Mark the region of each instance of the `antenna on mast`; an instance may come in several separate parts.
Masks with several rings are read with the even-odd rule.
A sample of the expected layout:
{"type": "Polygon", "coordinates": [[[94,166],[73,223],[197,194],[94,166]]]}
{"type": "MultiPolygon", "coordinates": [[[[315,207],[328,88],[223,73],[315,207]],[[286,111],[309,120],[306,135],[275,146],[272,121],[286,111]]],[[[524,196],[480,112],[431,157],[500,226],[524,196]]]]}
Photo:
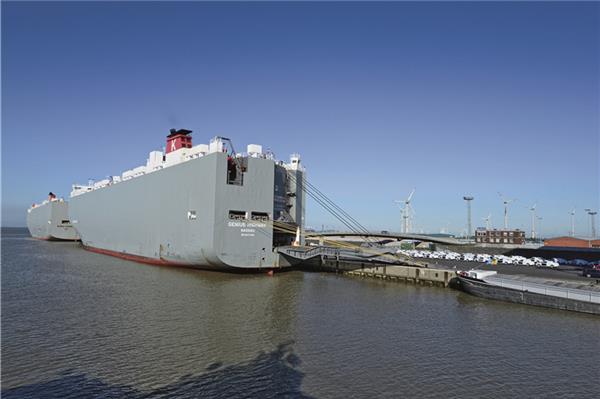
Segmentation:
{"type": "Polygon", "coordinates": [[[463,197],[463,200],[465,200],[467,204],[467,239],[469,239],[472,235],[471,211],[471,201],[475,198],[472,196],[468,196],[468,195],[463,197]]]}
{"type": "Polygon", "coordinates": [[[574,219],[575,213],[575,209],[572,209],[569,213],[571,216],[571,227],[570,236],[573,237],[575,236],[575,217],[574,219]]]}
{"type": "Polygon", "coordinates": [[[595,218],[595,216],[597,213],[597,211],[594,211],[588,208],[584,210],[590,215],[590,219],[591,225],[590,223],[591,229],[591,238],[594,239],[596,238],[595,218]]]}

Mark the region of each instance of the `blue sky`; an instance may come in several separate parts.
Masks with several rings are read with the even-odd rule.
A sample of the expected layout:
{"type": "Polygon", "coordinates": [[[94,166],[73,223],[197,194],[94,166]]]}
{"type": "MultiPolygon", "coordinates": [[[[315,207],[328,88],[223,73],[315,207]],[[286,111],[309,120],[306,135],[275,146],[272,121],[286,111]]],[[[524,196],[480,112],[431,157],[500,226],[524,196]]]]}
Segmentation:
{"type": "MultiPolygon", "coordinates": [[[[529,229],[530,217],[526,207],[537,201],[544,235],[566,234],[570,225],[569,209],[577,208],[577,233],[588,234],[589,222],[582,208],[599,208],[600,6],[596,3],[79,3],[2,3],[2,225],[24,225],[26,208],[51,190],[67,197],[72,183],[113,175],[145,162],[148,151],[164,146],[164,137],[172,126],[193,129],[195,143],[207,142],[214,134],[231,137],[238,149],[255,142],[271,148],[279,158],[286,159],[292,151],[301,153],[310,180],[370,229],[399,230],[400,214],[393,202],[416,188],[414,202],[416,230],[439,232],[443,227],[455,232],[466,227],[466,210],[462,195],[473,194],[473,223],[479,226],[490,212],[495,226],[502,226],[502,206],[498,192],[517,199],[510,211],[510,226],[529,229]]],[[[313,203],[306,209],[309,226],[340,226],[313,203]]]]}

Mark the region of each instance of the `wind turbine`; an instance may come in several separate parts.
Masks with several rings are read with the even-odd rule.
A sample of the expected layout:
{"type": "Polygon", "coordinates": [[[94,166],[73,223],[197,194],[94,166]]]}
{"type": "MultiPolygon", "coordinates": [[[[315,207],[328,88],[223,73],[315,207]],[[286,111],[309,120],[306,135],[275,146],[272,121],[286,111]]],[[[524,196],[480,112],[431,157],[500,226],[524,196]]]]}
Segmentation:
{"type": "Polygon", "coordinates": [[[400,205],[404,203],[404,201],[400,200],[394,200],[394,203],[399,207],[400,211],[400,232],[403,233],[404,233],[404,208],[400,205]]]}
{"type": "Polygon", "coordinates": [[[491,220],[492,214],[490,213],[487,217],[483,218],[481,218],[485,221],[486,225],[486,230],[491,230],[491,220]]]}
{"type": "MultiPolygon", "coordinates": [[[[451,222],[449,221],[447,221],[445,225],[442,225],[441,229],[440,227],[440,234],[450,234],[450,228],[451,222]]],[[[460,231],[458,234],[460,235],[460,231]]]]}
{"type": "Polygon", "coordinates": [[[536,239],[535,222],[536,218],[536,214],[535,214],[537,203],[536,203],[529,209],[532,213],[532,217],[531,232],[531,239],[534,240],[536,239]]]}
{"type": "Polygon", "coordinates": [[[410,233],[412,229],[412,217],[414,212],[411,205],[411,201],[413,196],[415,192],[414,188],[409,195],[405,202],[405,231],[406,233],[410,233]]]}
{"type": "Polygon", "coordinates": [[[517,200],[515,199],[508,199],[503,196],[499,191],[498,193],[504,205],[504,229],[508,231],[508,212],[509,204],[517,200]]]}
{"type": "Polygon", "coordinates": [[[574,237],[575,235],[575,217],[574,219],[575,213],[575,209],[573,209],[570,211],[571,219],[571,229],[570,233],[571,237],[574,237]]]}
{"type": "Polygon", "coordinates": [[[403,233],[409,233],[411,228],[411,214],[412,212],[411,201],[415,191],[414,188],[409,195],[406,200],[395,200],[394,202],[398,204],[399,207],[401,204],[405,205],[401,208],[402,226],[403,233]]]}

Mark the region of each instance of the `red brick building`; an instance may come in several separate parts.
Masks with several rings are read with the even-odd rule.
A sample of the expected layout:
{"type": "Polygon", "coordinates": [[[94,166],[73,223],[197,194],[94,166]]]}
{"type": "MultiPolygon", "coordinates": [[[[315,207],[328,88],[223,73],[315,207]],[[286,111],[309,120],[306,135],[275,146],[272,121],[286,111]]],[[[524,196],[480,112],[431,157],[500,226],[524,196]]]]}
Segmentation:
{"type": "Polygon", "coordinates": [[[584,248],[600,248],[600,240],[598,239],[592,240],[588,239],[584,239],[572,237],[562,236],[564,237],[559,237],[547,239],[543,242],[545,246],[565,247],[584,248]]]}

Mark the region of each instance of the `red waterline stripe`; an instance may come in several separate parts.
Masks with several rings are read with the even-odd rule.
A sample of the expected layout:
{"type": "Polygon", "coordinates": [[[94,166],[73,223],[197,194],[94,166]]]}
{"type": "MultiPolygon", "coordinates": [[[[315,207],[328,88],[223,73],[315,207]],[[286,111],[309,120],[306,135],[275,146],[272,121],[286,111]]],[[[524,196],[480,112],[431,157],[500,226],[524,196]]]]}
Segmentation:
{"type": "Polygon", "coordinates": [[[192,267],[192,265],[188,264],[174,262],[168,261],[162,259],[158,259],[135,255],[103,249],[93,247],[89,246],[83,245],[83,248],[89,251],[101,254],[112,256],[123,259],[136,262],[153,265],[168,266],[188,267],[192,267]]]}

